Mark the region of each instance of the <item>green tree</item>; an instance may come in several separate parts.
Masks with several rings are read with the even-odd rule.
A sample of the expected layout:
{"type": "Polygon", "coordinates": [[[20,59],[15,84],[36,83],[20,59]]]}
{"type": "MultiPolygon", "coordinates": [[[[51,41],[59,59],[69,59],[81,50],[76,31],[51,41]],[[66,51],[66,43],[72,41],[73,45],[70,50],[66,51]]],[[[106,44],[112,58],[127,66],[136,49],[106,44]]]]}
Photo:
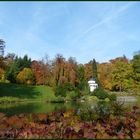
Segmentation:
{"type": "Polygon", "coordinates": [[[19,71],[19,70],[14,60],[9,66],[6,71],[6,75],[7,79],[11,81],[13,83],[17,82],[16,81],[16,77],[19,71]]]}
{"type": "Polygon", "coordinates": [[[75,90],[75,87],[71,84],[67,82],[68,83],[64,83],[59,85],[54,88],[55,94],[57,96],[66,97],[68,93],[69,95],[70,93],[70,92],[75,90]]]}
{"type": "Polygon", "coordinates": [[[19,69],[19,71],[21,71],[25,68],[30,68],[31,66],[31,59],[27,57],[29,56],[25,55],[23,58],[19,57],[19,59],[17,56],[17,59],[15,61],[17,65],[17,66],[19,69]]]}
{"type": "Polygon", "coordinates": [[[133,70],[134,74],[134,78],[136,82],[140,82],[140,51],[138,52],[133,56],[132,63],[133,70]]]}
{"type": "Polygon", "coordinates": [[[92,69],[93,75],[92,76],[95,80],[99,87],[101,87],[101,84],[98,78],[97,64],[95,59],[93,59],[92,64],[92,69]]]}
{"type": "Polygon", "coordinates": [[[24,69],[26,66],[26,68],[30,68],[31,66],[31,59],[27,57],[29,56],[25,55],[23,58],[16,56],[14,60],[10,64],[6,71],[6,75],[7,79],[14,83],[16,82],[16,78],[18,73],[24,69]]]}
{"type": "Polygon", "coordinates": [[[97,60],[93,59],[92,66],[93,74],[93,78],[97,79],[97,68],[96,61],[97,60]]]}
{"type": "Polygon", "coordinates": [[[85,73],[84,66],[83,65],[79,65],[77,72],[77,86],[79,90],[84,90],[86,85],[85,80],[85,76],[84,78],[85,73]]]}
{"type": "Polygon", "coordinates": [[[97,65],[95,58],[94,60],[93,58],[92,65],[93,77],[96,81],[98,85],[98,88],[96,89],[95,90],[93,93],[90,94],[96,96],[100,99],[104,99],[108,97],[109,97],[108,93],[105,91],[101,85],[101,84],[98,78],[97,65]]]}

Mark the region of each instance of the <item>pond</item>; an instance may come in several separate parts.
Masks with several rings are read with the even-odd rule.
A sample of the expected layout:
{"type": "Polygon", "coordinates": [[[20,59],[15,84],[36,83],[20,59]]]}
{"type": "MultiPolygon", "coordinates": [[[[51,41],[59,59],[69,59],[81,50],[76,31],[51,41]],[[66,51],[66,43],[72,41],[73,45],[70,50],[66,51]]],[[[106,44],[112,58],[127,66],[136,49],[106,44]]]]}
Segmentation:
{"type": "MultiPolygon", "coordinates": [[[[76,110],[81,108],[88,107],[86,106],[94,107],[96,104],[96,102],[90,103],[90,104],[85,102],[81,103],[72,102],[62,103],[54,103],[38,102],[33,102],[31,103],[24,103],[10,104],[0,105],[0,112],[2,112],[6,114],[8,115],[6,116],[9,116],[22,113],[44,113],[48,114],[55,111],[63,110],[76,109],[76,110]]],[[[140,107],[140,105],[137,100],[130,101],[123,98],[124,97],[120,97],[116,100],[121,100],[119,101],[124,102],[124,105],[128,107],[129,108],[130,108],[134,105],[136,105],[140,107]]]]}
{"type": "Polygon", "coordinates": [[[45,113],[47,114],[55,111],[62,110],[67,110],[73,108],[78,108],[78,105],[71,103],[53,103],[37,102],[34,102],[30,103],[25,103],[9,104],[5,104],[0,106],[0,112],[2,112],[8,115],[9,116],[16,114],[25,113],[45,113]]]}

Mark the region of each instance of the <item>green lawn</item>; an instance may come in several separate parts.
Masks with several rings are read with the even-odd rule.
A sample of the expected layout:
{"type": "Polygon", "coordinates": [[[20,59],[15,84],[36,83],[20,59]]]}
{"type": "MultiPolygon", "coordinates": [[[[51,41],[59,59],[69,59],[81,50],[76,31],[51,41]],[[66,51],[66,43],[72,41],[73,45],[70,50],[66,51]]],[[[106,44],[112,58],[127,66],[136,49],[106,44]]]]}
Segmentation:
{"type": "Polygon", "coordinates": [[[36,86],[22,85],[12,84],[8,84],[0,83],[0,97],[8,96],[9,98],[9,96],[12,97],[16,97],[21,99],[36,100],[44,100],[42,101],[54,99],[55,97],[54,93],[51,87],[45,86],[36,86]]]}

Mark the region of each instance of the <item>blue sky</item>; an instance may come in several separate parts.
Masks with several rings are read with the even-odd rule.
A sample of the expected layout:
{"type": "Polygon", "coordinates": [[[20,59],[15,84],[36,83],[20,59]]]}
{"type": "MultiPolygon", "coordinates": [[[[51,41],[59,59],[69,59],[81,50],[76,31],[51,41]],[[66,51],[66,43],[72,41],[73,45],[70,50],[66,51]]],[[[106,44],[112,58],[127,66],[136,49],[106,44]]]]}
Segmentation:
{"type": "Polygon", "coordinates": [[[57,53],[62,54],[66,59],[71,56],[76,58],[79,63],[84,63],[88,62],[94,58],[99,62],[105,62],[113,58],[120,56],[124,54],[130,59],[133,57],[133,53],[140,50],[140,2],[0,2],[0,38],[4,39],[6,43],[5,54],[9,53],[14,53],[20,56],[27,54],[33,59],[37,60],[41,59],[47,54],[52,60],[57,53]]]}

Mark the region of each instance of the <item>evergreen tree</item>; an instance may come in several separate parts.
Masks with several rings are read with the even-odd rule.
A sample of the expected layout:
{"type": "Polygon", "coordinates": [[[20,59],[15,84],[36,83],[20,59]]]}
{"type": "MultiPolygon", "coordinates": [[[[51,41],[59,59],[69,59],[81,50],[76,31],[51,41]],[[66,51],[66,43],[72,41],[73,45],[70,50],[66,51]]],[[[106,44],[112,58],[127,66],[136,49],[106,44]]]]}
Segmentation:
{"type": "Polygon", "coordinates": [[[31,66],[31,59],[27,57],[29,56],[25,55],[23,58],[16,56],[14,61],[10,64],[8,70],[7,68],[6,75],[7,79],[14,83],[16,82],[16,80],[17,74],[25,68],[30,68],[31,66]]]}
{"type": "Polygon", "coordinates": [[[92,64],[93,74],[93,78],[97,79],[98,75],[97,77],[97,69],[96,60],[94,58],[92,64]]]}
{"type": "Polygon", "coordinates": [[[94,58],[92,64],[93,77],[98,85],[98,87],[91,95],[97,96],[100,100],[101,99],[110,98],[110,97],[107,92],[103,89],[99,80],[98,79],[97,66],[96,61],[94,58]]]}
{"type": "Polygon", "coordinates": [[[95,80],[99,87],[101,87],[101,84],[98,78],[97,65],[95,58],[94,60],[93,58],[92,67],[93,75],[92,76],[95,80]]]}
{"type": "Polygon", "coordinates": [[[77,79],[78,85],[77,86],[79,90],[84,90],[85,86],[85,82],[84,71],[84,66],[83,65],[79,65],[77,72],[77,79]]]}

